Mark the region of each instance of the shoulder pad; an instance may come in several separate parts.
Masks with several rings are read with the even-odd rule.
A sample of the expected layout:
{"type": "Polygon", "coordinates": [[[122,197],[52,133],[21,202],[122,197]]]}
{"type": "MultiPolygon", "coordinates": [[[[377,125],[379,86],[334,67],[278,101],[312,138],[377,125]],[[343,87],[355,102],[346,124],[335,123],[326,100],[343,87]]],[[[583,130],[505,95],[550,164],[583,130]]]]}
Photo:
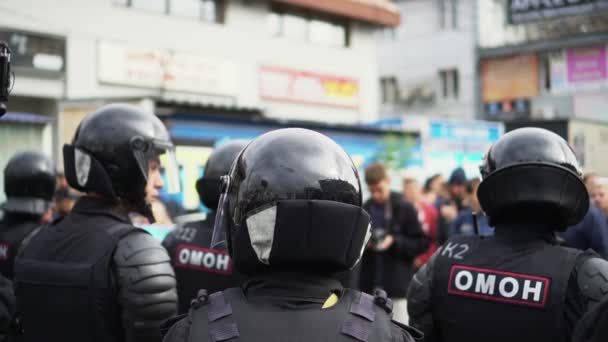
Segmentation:
{"type": "Polygon", "coordinates": [[[598,257],[590,257],[583,261],[577,270],[577,281],[582,294],[589,299],[591,303],[598,302],[608,294],[608,261],[598,257]]]}
{"type": "Polygon", "coordinates": [[[170,258],[167,253],[166,249],[161,245],[159,241],[147,233],[143,233],[138,231],[134,231],[120,239],[117,245],[114,255],[114,261],[121,266],[137,266],[147,264],[153,264],[165,262],[170,262],[170,258]]]}

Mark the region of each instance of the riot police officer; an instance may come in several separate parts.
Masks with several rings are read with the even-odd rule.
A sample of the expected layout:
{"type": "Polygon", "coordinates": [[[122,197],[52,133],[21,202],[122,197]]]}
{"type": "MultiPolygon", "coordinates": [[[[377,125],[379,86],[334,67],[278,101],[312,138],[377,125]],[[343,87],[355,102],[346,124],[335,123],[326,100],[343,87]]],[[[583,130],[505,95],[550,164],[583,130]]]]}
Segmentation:
{"type": "Polygon", "coordinates": [[[149,204],[164,184],[160,172],[163,167],[169,188],[175,182],[176,168],[172,145],[167,130],[154,114],[127,104],[111,104],[87,115],[79,125],[72,144],[63,147],[65,173],[69,185],[85,193],[66,217],[41,229],[22,250],[17,258],[15,269],[17,307],[26,341],[157,341],[161,339],[159,325],[175,313],[177,300],[174,275],[167,252],[158,241],[144,231],[134,227],[129,219],[129,212],[138,212],[153,222],[154,218],[149,204]]]}
{"type": "Polygon", "coordinates": [[[210,294],[201,290],[188,315],[171,328],[164,341],[226,341],[236,337],[244,341],[411,341],[410,328],[390,322],[391,302],[380,291],[376,297],[353,290],[346,289],[330,274],[352,268],[357,264],[370,234],[370,217],[361,207],[360,180],[355,167],[346,153],[331,139],[310,130],[292,128],[273,131],[256,138],[240,153],[223,185],[224,190],[218,206],[214,244],[225,239],[236,269],[249,276],[242,286],[210,294]]]}
{"type": "Polygon", "coordinates": [[[242,279],[233,267],[227,250],[225,246],[210,247],[215,219],[215,215],[220,195],[220,178],[228,173],[233,162],[239,153],[246,145],[246,141],[236,140],[219,146],[212,153],[206,163],[202,177],[196,182],[196,188],[202,203],[211,210],[205,220],[189,222],[179,225],[163,240],[163,245],[169,252],[176,275],[179,303],[178,313],[184,313],[189,309],[191,300],[196,297],[198,290],[203,288],[210,292],[216,292],[230,287],[239,285],[242,279]]]}
{"type": "Polygon", "coordinates": [[[0,273],[9,279],[13,279],[13,272],[14,261],[23,239],[41,225],[43,217],[50,216],[51,207],[56,183],[56,174],[54,162],[42,154],[34,152],[21,152],[11,158],[4,170],[4,187],[7,200],[2,206],[5,215],[0,223],[0,273]]]}
{"type": "Polygon", "coordinates": [[[495,237],[463,236],[450,238],[435,254],[430,262],[415,275],[408,294],[408,304],[411,324],[425,333],[427,341],[570,341],[575,325],[585,311],[600,300],[608,287],[608,263],[590,251],[584,252],[559,246],[555,233],[581,221],[588,209],[588,195],[581,177],[581,168],[566,141],[552,132],[537,128],[522,128],[507,133],[490,148],[480,169],[483,179],[477,191],[480,203],[495,229],[495,237]]]}

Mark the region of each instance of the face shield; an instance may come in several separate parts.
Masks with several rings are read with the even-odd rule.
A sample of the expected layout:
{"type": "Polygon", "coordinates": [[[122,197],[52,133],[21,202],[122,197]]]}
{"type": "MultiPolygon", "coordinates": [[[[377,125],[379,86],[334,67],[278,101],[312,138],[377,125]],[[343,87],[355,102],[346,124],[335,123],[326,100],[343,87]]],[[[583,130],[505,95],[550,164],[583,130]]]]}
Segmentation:
{"type": "Polygon", "coordinates": [[[142,137],[134,137],[131,142],[132,151],[139,168],[143,175],[145,180],[148,181],[149,164],[151,160],[158,160],[160,169],[164,171],[166,182],[164,185],[166,193],[175,193],[180,192],[180,187],[179,170],[175,153],[175,149],[172,143],[168,141],[154,140],[146,142],[142,137]]]}
{"type": "Polygon", "coordinates": [[[212,234],[211,248],[221,247],[226,248],[227,246],[227,239],[226,230],[229,226],[229,202],[227,199],[230,186],[230,179],[229,175],[223,175],[220,180],[220,197],[218,202],[218,206],[215,219],[213,235],[212,234]]]}

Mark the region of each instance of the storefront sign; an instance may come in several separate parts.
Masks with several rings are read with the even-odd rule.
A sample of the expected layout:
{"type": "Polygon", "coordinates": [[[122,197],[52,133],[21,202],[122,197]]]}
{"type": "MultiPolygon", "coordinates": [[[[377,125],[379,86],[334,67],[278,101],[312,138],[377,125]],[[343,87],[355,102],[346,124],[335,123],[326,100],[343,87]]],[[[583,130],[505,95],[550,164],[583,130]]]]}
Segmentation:
{"type": "Polygon", "coordinates": [[[161,49],[152,49],[146,48],[130,47],[112,43],[101,42],[99,45],[98,56],[98,80],[101,82],[122,85],[149,88],[160,88],[163,84],[165,70],[165,66],[170,57],[169,53],[161,49]]]}
{"type": "Polygon", "coordinates": [[[606,49],[603,45],[602,47],[585,48],[577,49],[570,49],[566,50],[566,55],[568,74],[568,82],[572,84],[600,81],[606,80],[606,72],[607,66],[606,53],[606,49]]]}
{"type": "Polygon", "coordinates": [[[225,95],[236,95],[238,91],[238,71],[237,66],[234,62],[220,60],[188,54],[180,53],[175,53],[170,59],[166,69],[164,81],[164,87],[168,90],[198,93],[225,95]]]}
{"type": "Polygon", "coordinates": [[[359,81],[353,78],[322,74],[305,71],[269,66],[262,66],[260,69],[260,96],[266,100],[292,102],[308,104],[327,105],[355,108],[359,106],[360,97],[359,88],[359,81]]]}
{"type": "Polygon", "coordinates": [[[591,47],[567,49],[551,55],[549,59],[550,65],[551,87],[551,91],[555,93],[560,93],[574,91],[584,89],[595,89],[603,87],[608,87],[608,46],[591,47]]]}
{"type": "Polygon", "coordinates": [[[236,63],[211,58],[160,49],[129,47],[118,44],[103,42],[99,44],[99,57],[98,78],[100,82],[147,88],[160,88],[173,91],[186,92],[201,94],[214,94],[230,96],[236,95],[238,88],[238,69],[236,63]]]}
{"type": "Polygon", "coordinates": [[[600,11],[608,10],[608,0],[517,0],[509,0],[508,7],[508,16],[510,24],[517,24],[534,21],[549,19],[566,16],[583,15],[588,15],[600,11]]]}
{"type": "Polygon", "coordinates": [[[537,96],[539,92],[538,71],[538,59],[536,55],[521,55],[515,56],[505,57],[483,60],[481,66],[482,89],[484,102],[501,102],[505,100],[510,100],[524,98],[529,98],[537,96]]]}

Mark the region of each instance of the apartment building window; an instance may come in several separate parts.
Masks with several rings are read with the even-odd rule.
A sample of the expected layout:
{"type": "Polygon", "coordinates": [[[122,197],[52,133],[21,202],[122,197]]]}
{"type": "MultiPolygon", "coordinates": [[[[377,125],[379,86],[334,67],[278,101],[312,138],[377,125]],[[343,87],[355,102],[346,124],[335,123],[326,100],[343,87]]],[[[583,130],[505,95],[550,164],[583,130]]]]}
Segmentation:
{"type": "Polygon", "coordinates": [[[390,77],[385,77],[381,78],[380,82],[382,99],[382,104],[393,104],[397,102],[398,96],[398,85],[396,77],[392,76],[388,76],[390,77]]]}
{"type": "Polygon", "coordinates": [[[454,99],[458,98],[459,94],[459,74],[457,69],[448,69],[446,70],[442,70],[439,72],[441,87],[441,94],[444,99],[454,99]]]}
{"type": "Polygon", "coordinates": [[[457,29],[458,25],[459,0],[436,0],[438,4],[439,24],[441,29],[457,29]]]}
{"type": "Polygon", "coordinates": [[[288,7],[273,5],[268,16],[268,26],[270,33],[274,36],[283,37],[299,41],[308,42],[315,45],[332,46],[349,46],[349,35],[347,22],[342,19],[297,9],[293,9],[288,7]]]}

